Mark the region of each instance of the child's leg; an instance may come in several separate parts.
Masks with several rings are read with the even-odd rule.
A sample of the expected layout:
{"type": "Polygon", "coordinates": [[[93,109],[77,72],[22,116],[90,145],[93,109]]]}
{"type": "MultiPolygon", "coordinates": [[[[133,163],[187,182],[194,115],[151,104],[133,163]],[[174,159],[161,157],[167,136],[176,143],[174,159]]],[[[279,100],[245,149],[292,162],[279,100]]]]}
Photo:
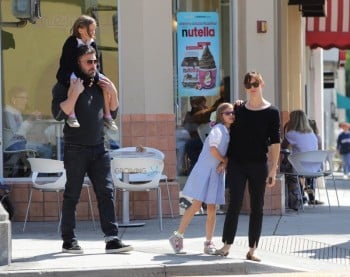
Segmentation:
{"type": "Polygon", "coordinates": [[[216,221],[216,205],[214,204],[207,204],[207,211],[206,230],[206,239],[207,241],[211,241],[213,237],[215,229],[216,221]]]}
{"type": "Polygon", "coordinates": [[[192,205],[188,208],[186,210],[181,220],[178,230],[174,232],[172,236],[169,239],[170,244],[174,250],[176,254],[184,254],[183,249],[183,241],[184,237],[183,236],[185,231],[187,227],[191,221],[195,213],[199,211],[201,207],[201,202],[197,200],[193,200],[192,205]]]}
{"type": "Polygon", "coordinates": [[[178,230],[177,229],[178,233],[183,234],[191,221],[193,217],[201,208],[201,206],[202,202],[198,200],[194,200],[193,199],[192,204],[189,208],[187,208],[183,216],[182,217],[178,230]]]}
{"type": "Polygon", "coordinates": [[[118,130],[118,128],[112,117],[110,113],[110,108],[109,103],[110,97],[108,93],[104,91],[103,90],[104,104],[104,121],[106,126],[110,129],[116,131],[118,130]]]}
{"type": "MultiPolygon", "coordinates": [[[[70,127],[75,128],[79,128],[80,126],[80,125],[77,119],[75,114],[74,109],[73,110],[68,116],[67,123],[70,127]]],[[[75,72],[73,72],[70,77],[71,80],[76,80],[77,78],[77,76],[73,73],[75,72]]],[[[68,98],[70,94],[70,93],[69,89],[68,92],[68,98]]]]}
{"type": "Polygon", "coordinates": [[[109,94],[107,92],[103,92],[104,100],[104,118],[112,118],[110,112],[109,99],[110,101],[109,97],[110,98],[109,94]]]}
{"type": "Polygon", "coordinates": [[[204,253],[207,254],[212,255],[216,255],[217,250],[212,240],[214,233],[216,221],[216,205],[214,204],[207,204],[207,211],[206,230],[206,240],[204,243],[204,253]]]}

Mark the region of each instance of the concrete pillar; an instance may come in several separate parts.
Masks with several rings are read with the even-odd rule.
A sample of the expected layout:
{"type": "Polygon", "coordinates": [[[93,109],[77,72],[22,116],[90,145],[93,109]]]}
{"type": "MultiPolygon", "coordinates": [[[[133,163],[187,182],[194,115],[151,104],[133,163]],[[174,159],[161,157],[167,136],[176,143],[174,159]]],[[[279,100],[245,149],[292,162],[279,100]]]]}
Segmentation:
{"type": "Polygon", "coordinates": [[[0,266],[9,265],[10,265],[11,261],[12,254],[11,233],[11,223],[9,219],[9,216],[7,212],[1,203],[0,204],[0,266]]]}

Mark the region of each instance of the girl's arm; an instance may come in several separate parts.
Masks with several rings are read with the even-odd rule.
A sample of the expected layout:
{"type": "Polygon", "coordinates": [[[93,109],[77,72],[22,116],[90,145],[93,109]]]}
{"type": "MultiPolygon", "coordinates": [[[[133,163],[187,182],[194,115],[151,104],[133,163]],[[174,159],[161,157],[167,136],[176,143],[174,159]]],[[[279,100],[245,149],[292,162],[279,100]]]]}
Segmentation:
{"type": "Polygon", "coordinates": [[[211,155],[212,155],[223,164],[226,165],[227,165],[228,159],[227,157],[222,156],[218,150],[215,146],[211,146],[210,149],[210,151],[211,155]]]}

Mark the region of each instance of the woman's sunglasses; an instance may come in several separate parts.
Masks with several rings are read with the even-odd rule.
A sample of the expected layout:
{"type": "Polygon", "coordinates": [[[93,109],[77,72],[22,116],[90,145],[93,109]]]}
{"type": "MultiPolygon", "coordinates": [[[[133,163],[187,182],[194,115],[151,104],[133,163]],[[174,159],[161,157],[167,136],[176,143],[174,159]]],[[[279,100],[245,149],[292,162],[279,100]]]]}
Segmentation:
{"type": "Polygon", "coordinates": [[[252,88],[250,87],[258,88],[260,84],[259,82],[255,82],[251,83],[245,84],[245,88],[248,89],[252,88]]]}

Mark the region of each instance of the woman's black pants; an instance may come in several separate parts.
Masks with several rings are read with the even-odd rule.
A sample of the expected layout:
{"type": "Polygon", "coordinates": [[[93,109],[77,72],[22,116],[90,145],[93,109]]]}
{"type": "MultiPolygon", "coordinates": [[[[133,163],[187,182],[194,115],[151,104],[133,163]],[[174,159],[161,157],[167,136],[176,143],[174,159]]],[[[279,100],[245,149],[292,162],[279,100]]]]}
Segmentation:
{"type": "Polygon", "coordinates": [[[263,162],[246,163],[242,164],[235,161],[230,160],[227,168],[226,183],[226,187],[228,187],[230,196],[228,209],[225,220],[222,238],[222,242],[229,244],[233,244],[237,229],[239,215],[241,210],[246,185],[248,182],[248,187],[250,198],[250,208],[249,231],[248,235],[249,237],[249,248],[257,248],[261,232],[263,215],[264,197],[266,185],[266,180],[268,172],[267,163],[263,162]]]}

